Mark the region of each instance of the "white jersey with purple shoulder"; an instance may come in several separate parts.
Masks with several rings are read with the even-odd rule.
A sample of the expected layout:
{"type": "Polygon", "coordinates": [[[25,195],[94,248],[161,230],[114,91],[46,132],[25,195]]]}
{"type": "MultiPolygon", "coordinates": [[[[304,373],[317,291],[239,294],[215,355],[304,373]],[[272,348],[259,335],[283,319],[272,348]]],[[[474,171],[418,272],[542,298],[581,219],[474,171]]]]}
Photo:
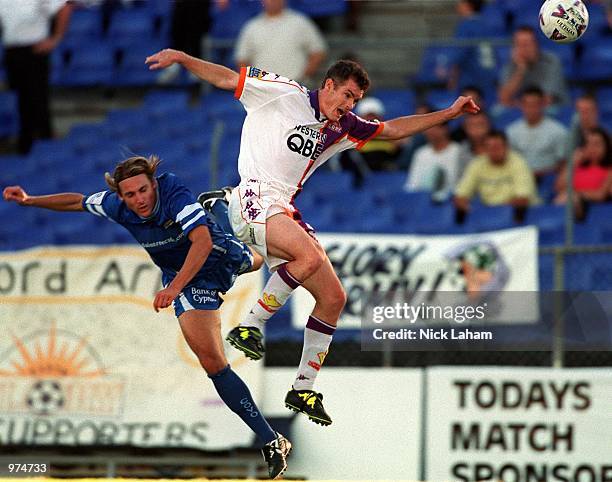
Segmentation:
{"type": "Polygon", "coordinates": [[[241,69],[235,96],[245,107],[247,114],[243,127],[238,167],[242,182],[253,180],[272,182],[292,197],[317,168],[338,152],[352,148],[360,149],[369,140],[377,136],[383,129],[384,123],[366,121],[349,111],[336,122],[328,121],[319,110],[319,90],[310,91],[295,81],[251,66],[241,69]]]}

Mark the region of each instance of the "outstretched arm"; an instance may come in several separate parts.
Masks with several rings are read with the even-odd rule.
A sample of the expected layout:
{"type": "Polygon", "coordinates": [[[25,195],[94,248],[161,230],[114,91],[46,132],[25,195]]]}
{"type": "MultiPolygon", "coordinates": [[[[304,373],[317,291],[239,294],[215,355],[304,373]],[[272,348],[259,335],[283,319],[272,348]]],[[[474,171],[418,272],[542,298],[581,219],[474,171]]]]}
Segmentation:
{"type": "Polygon", "coordinates": [[[42,208],[59,211],[84,211],[82,204],[84,196],[78,193],[63,193],[40,196],[30,196],[24,189],[19,186],[9,186],[4,189],[3,194],[3,198],[7,201],[17,202],[20,206],[29,206],[42,208]]]}
{"type": "Polygon", "coordinates": [[[466,113],[475,114],[480,111],[480,107],[475,104],[471,97],[460,96],[449,108],[443,110],[421,115],[406,116],[397,118],[384,122],[384,127],[378,138],[384,140],[393,140],[405,138],[456,118],[466,113]]]}
{"type": "Polygon", "coordinates": [[[224,66],[205,61],[191,56],[181,51],[170,49],[164,49],[146,58],[145,63],[149,65],[149,70],[154,70],[166,68],[174,64],[179,64],[201,79],[221,89],[234,91],[238,85],[239,77],[238,73],[224,66]]]}
{"type": "Polygon", "coordinates": [[[188,236],[192,244],[189,250],[182,266],[173,280],[167,287],[157,293],[153,303],[155,311],[169,306],[184,288],[193,278],[203,266],[212,250],[213,245],[211,236],[209,230],[206,226],[197,226],[189,232],[188,236]]]}

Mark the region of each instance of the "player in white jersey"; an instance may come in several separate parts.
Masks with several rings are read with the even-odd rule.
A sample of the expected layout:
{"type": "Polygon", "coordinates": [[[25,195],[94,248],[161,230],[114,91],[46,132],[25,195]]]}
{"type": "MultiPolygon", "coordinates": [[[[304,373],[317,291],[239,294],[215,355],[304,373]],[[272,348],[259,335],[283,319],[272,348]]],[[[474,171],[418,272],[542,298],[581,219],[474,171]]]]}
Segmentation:
{"type": "Polygon", "coordinates": [[[477,113],[479,108],[470,97],[459,97],[449,108],[428,114],[402,117],[380,123],[365,121],[351,112],[357,101],[362,98],[370,83],[366,72],[358,63],[342,60],[335,63],[328,71],[319,90],[309,91],[295,81],[251,67],[245,67],[238,73],[226,67],[191,57],[182,52],[166,49],[146,58],[151,70],[179,64],[200,78],[219,88],[233,91],[248,112],[243,126],[239,159],[240,184],[232,193],[230,203],[230,219],[236,236],[262,254],[273,273],[265,287],[262,295],[245,320],[228,335],[228,341],[254,360],[262,357],[262,331],[264,324],[286,301],[295,288],[302,285],[317,301],[305,329],[302,357],[295,381],[285,400],[287,408],[307,414],[312,421],[326,426],[332,423],[323,406],[321,394],[313,391],[313,384],[327,353],[339,317],[346,301],[346,295],[325,252],[315,238],[313,229],[303,221],[292,201],[315,169],[336,153],[349,148],[361,148],[370,138],[401,139],[456,118],[465,113],[477,113]]]}

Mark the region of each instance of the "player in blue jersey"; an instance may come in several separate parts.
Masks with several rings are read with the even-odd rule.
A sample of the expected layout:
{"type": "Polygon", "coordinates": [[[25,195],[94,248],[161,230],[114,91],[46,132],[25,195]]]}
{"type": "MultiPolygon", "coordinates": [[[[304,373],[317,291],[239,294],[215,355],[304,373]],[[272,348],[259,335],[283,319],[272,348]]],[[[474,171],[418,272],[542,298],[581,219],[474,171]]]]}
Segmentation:
{"type": "Polygon", "coordinates": [[[161,269],[164,288],[156,294],[152,305],[156,311],[174,305],[174,310],[186,340],[210,378],[223,401],[233,411],[254,431],[265,444],[262,450],[271,478],[278,478],[287,468],[286,459],[292,444],[283,436],[273,431],[257,407],[247,386],[232,369],[225,358],[220,330],[221,323],[218,309],[222,302],[220,294],[229,290],[238,275],[258,268],[262,261],[260,257],[255,258],[247,246],[222,228],[196,200],[194,196],[174,174],[155,175],[159,160],[152,156],[148,158],[132,157],[119,163],[112,174],[106,173],[106,181],[111,189],[86,196],[78,193],[64,193],[30,197],[20,186],[6,187],[3,192],[4,199],[23,205],[61,211],[87,211],[97,216],[112,220],[126,228],[148,253],[155,264],[161,269]]]}

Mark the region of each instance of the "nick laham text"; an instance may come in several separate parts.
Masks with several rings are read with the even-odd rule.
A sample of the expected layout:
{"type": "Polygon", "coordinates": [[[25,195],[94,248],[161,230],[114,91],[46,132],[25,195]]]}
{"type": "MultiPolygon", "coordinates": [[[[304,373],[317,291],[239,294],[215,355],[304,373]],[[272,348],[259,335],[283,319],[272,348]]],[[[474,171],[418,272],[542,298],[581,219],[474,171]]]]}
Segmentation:
{"type": "Polygon", "coordinates": [[[374,329],[371,334],[375,340],[417,340],[421,341],[434,340],[493,340],[493,333],[490,331],[475,330],[467,328],[462,329],[446,328],[411,329],[403,328],[402,329],[392,330],[374,329]]]}

